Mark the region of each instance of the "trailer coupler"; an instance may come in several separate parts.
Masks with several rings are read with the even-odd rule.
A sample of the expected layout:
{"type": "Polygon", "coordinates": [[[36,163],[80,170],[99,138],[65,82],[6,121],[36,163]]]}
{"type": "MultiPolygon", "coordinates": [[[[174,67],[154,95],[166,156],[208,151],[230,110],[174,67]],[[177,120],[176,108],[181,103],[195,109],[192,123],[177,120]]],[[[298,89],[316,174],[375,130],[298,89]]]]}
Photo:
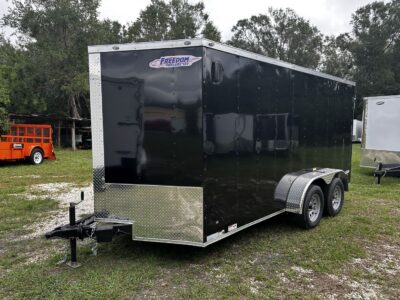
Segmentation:
{"type": "Polygon", "coordinates": [[[86,238],[91,238],[96,239],[97,242],[108,242],[112,241],[113,236],[123,234],[132,235],[132,224],[109,223],[103,224],[97,224],[94,214],[88,216],[79,220],[75,220],[76,203],[70,203],[69,212],[69,224],[57,227],[53,230],[45,234],[46,239],[58,238],[65,239],[70,241],[70,247],[71,261],[66,263],[71,267],[76,268],[81,265],[77,262],[77,239],[82,240],[86,238]]]}
{"type": "Polygon", "coordinates": [[[374,177],[378,178],[377,179],[377,183],[380,184],[381,182],[381,178],[387,175],[399,175],[400,173],[400,164],[388,164],[378,163],[378,165],[374,172],[374,177]]]}

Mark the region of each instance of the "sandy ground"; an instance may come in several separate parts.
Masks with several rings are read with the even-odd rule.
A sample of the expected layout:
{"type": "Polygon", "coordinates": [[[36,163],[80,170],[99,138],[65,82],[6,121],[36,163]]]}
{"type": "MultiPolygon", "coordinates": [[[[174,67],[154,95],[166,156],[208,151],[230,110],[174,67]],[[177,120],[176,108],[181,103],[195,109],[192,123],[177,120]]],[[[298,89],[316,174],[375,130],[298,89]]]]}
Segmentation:
{"type": "MultiPolygon", "coordinates": [[[[312,295],[316,295],[325,299],[379,299],[384,298],[397,299],[398,291],[397,287],[389,284],[385,289],[379,280],[370,280],[370,276],[377,278],[398,278],[400,274],[400,245],[386,242],[365,245],[367,254],[366,258],[356,258],[344,265],[336,274],[320,273],[294,265],[289,269],[295,276],[289,276],[283,272],[277,274],[281,282],[287,287],[308,292],[312,295]],[[352,274],[357,271],[361,276],[355,279],[352,274]]],[[[29,192],[23,195],[28,199],[44,197],[57,200],[59,208],[48,217],[40,222],[24,227],[32,232],[17,239],[22,240],[43,237],[45,233],[59,226],[69,223],[68,212],[69,203],[79,201],[81,191],[85,192],[85,200],[77,206],[77,217],[94,212],[93,185],[78,187],[70,183],[51,183],[34,185],[30,188],[29,192]]],[[[33,252],[26,263],[35,263],[47,258],[51,251],[47,248],[41,252],[33,252]]],[[[259,290],[263,287],[263,283],[253,278],[248,278],[252,293],[256,296],[260,294],[259,290]]],[[[216,271],[215,280],[222,283],[227,280],[225,274],[216,271]]],[[[63,249],[55,248],[56,252],[63,249]]]]}
{"type": "Polygon", "coordinates": [[[384,243],[369,244],[365,248],[368,255],[364,258],[355,258],[344,266],[336,273],[341,275],[325,273],[320,273],[294,265],[290,270],[295,271],[295,276],[289,279],[284,273],[278,275],[282,283],[290,287],[308,292],[312,295],[317,295],[325,299],[398,299],[398,288],[395,283],[383,285],[379,278],[395,278],[400,276],[400,245],[396,244],[384,243]],[[355,272],[361,275],[355,278],[353,275],[355,272]]]}
{"type": "Polygon", "coordinates": [[[18,238],[19,240],[32,239],[40,236],[44,236],[45,233],[54,229],[55,227],[67,224],[69,221],[68,208],[70,202],[79,202],[81,191],[84,191],[85,196],[85,200],[76,207],[76,214],[77,218],[85,214],[93,213],[94,209],[93,186],[92,184],[84,187],[77,187],[73,184],[69,183],[49,183],[47,184],[43,184],[33,185],[28,193],[23,195],[28,199],[33,199],[39,197],[37,193],[44,193],[47,198],[53,199],[58,202],[59,206],[58,210],[53,213],[50,217],[43,220],[42,221],[25,227],[25,228],[33,232],[18,238]]]}

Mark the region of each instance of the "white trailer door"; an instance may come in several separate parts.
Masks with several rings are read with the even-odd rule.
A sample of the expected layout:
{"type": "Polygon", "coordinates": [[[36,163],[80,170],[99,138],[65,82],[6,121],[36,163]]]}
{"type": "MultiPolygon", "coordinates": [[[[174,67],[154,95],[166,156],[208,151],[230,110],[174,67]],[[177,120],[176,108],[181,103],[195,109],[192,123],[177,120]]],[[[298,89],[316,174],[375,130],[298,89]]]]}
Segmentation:
{"type": "Polygon", "coordinates": [[[369,98],[367,103],[366,128],[366,141],[365,148],[373,150],[400,151],[400,96],[395,97],[369,98]]]}

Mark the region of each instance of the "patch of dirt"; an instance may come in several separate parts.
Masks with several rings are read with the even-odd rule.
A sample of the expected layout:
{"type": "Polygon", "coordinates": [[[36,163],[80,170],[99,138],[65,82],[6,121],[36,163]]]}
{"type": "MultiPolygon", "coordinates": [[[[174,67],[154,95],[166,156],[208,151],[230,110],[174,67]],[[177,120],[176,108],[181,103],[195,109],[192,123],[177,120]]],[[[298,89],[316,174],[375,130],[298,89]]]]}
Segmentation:
{"type": "Polygon", "coordinates": [[[313,272],[312,270],[301,268],[303,267],[294,266],[290,268],[298,273],[303,274],[312,274],[313,272]]]}
{"type": "Polygon", "coordinates": [[[48,247],[38,248],[33,251],[29,251],[23,254],[26,258],[26,260],[21,264],[23,265],[27,265],[41,262],[49,258],[54,252],[58,252],[58,253],[66,251],[65,247],[67,246],[65,245],[61,245],[57,243],[57,245],[52,245],[54,246],[48,247]]]}
{"type": "Polygon", "coordinates": [[[389,214],[393,216],[400,216],[400,209],[397,208],[393,208],[390,212],[389,214]]]}
{"type": "MultiPolygon", "coordinates": [[[[65,240],[59,240],[55,243],[52,243],[51,246],[45,247],[39,247],[41,248],[36,247],[33,249],[25,252],[24,255],[25,259],[22,265],[27,265],[41,262],[49,258],[55,253],[59,253],[63,256],[62,259],[70,255],[69,241],[65,240]]],[[[78,247],[88,247],[93,248],[95,241],[87,239],[82,241],[78,240],[78,247]]]]}
{"type": "MultiPolygon", "coordinates": [[[[132,300],[134,298],[138,300],[147,299],[172,299],[170,295],[174,295],[179,287],[173,283],[172,285],[173,277],[177,271],[176,269],[159,268],[158,272],[160,275],[159,279],[155,283],[150,286],[144,286],[140,294],[135,293],[135,294],[131,296],[132,300]]],[[[183,286],[179,286],[180,290],[183,286]]]]}
{"type": "Polygon", "coordinates": [[[259,295],[259,290],[264,286],[262,282],[257,280],[253,278],[250,278],[249,283],[250,288],[250,292],[254,295],[259,295]]]}
{"type": "Polygon", "coordinates": [[[16,176],[12,176],[9,178],[39,178],[42,176],[38,175],[20,175],[16,176]]]}
{"type": "Polygon", "coordinates": [[[338,271],[338,275],[323,273],[319,273],[296,266],[291,267],[291,271],[295,271],[295,276],[290,277],[283,273],[277,275],[286,287],[320,296],[321,298],[336,299],[397,299],[400,294],[400,287],[398,286],[400,275],[400,245],[385,241],[364,246],[367,252],[366,258],[355,258],[338,271]]]}
{"type": "Polygon", "coordinates": [[[28,199],[33,199],[41,196],[30,193],[45,193],[46,197],[54,200],[58,202],[59,209],[50,216],[37,223],[29,225],[23,228],[33,232],[26,235],[18,237],[17,240],[21,240],[32,239],[43,235],[58,226],[64,225],[69,222],[68,208],[70,202],[79,202],[81,191],[84,191],[85,196],[85,200],[76,207],[76,214],[77,218],[85,214],[93,213],[94,208],[93,185],[78,187],[70,183],[50,183],[48,184],[39,184],[32,186],[29,193],[23,195],[28,199]]]}

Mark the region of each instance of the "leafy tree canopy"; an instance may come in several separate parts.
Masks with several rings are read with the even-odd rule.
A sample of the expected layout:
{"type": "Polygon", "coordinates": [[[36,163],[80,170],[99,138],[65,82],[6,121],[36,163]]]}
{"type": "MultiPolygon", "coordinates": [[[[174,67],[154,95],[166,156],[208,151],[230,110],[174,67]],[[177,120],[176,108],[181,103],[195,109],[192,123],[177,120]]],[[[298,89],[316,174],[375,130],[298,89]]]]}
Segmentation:
{"type": "Polygon", "coordinates": [[[379,95],[400,94],[400,0],[395,0],[387,3],[381,2],[374,2],[359,9],[353,14],[352,19],[353,30],[352,33],[352,40],[348,46],[353,55],[356,68],[356,72],[354,78],[358,84],[358,90],[361,95],[366,96],[379,95]]]}
{"type": "Polygon", "coordinates": [[[5,133],[8,129],[9,124],[8,119],[8,110],[10,106],[10,84],[14,75],[14,71],[13,64],[11,60],[15,50],[9,42],[0,34],[0,134],[5,133]]]}
{"type": "Polygon", "coordinates": [[[400,0],[395,0],[388,2],[374,2],[358,9],[352,16],[352,32],[340,35],[336,38],[327,38],[324,48],[324,61],[322,66],[322,70],[331,74],[352,79],[357,83],[357,98],[355,110],[355,116],[360,118],[362,113],[362,98],[370,96],[400,94],[400,0]]]}
{"type": "Polygon", "coordinates": [[[72,117],[88,116],[89,110],[88,71],[87,46],[96,44],[119,43],[131,41],[156,40],[184,38],[190,38],[204,36],[214,40],[220,40],[220,33],[204,12],[204,3],[190,4],[185,0],[172,0],[168,3],[160,0],[153,0],[149,6],[141,12],[140,17],[127,28],[116,21],[98,19],[99,0],[12,0],[13,7],[2,20],[3,24],[16,28],[23,37],[13,55],[14,79],[1,86],[8,87],[3,93],[7,95],[9,109],[14,112],[38,112],[57,113],[72,117]]]}
{"type": "Polygon", "coordinates": [[[21,45],[24,55],[20,69],[17,84],[27,86],[19,86],[19,90],[15,91],[13,107],[18,110],[27,110],[31,112],[37,110],[64,114],[73,117],[80,117],[88,112],[88,84],[87,45],[96,44],[108,41],[119,42],[121,26],[116,22],[107,21],[99,22],[97,15],[99,0],[13,0],[13,7],[3,19],[4,24],[17,28],[25,37],[21,45]]]}
{"type": "Polygon", "coordinates": [[[127,30],[127,38],[132,41],[151,41],[177,39],[204,37],[217,41],[221,41],[221,34],[210,20],[208,15],[202,2],[191,4],[186,0],[171,0],[167,2],[160,0],[152,0],[149,6],[142,10],[139,17],[127,30]]]}
{"type": "Polygon", "coordinates": [[[234,46],[296,64],[307,67],[316,68],[319,63],[321,55],[323,36],[316,27],[310,24],[310,22],[299,16],[291,9],[277,9],[269,8],[267,13],[240,20],[237,23],[232,29],[233,37],[228,43],[234,46]]]}
{"type": "Polygon", "coordinates": [[[324,38],[323,51],[322,59],[319,68],[320,70],[326,73],[343,78],[350,79],[354,78],[355,67],[352,53],[349,48],[349,43],[351,43],[351,38],[349,34],[342,34],[336,37],[334,36],[327,36],[324,38]]]}

